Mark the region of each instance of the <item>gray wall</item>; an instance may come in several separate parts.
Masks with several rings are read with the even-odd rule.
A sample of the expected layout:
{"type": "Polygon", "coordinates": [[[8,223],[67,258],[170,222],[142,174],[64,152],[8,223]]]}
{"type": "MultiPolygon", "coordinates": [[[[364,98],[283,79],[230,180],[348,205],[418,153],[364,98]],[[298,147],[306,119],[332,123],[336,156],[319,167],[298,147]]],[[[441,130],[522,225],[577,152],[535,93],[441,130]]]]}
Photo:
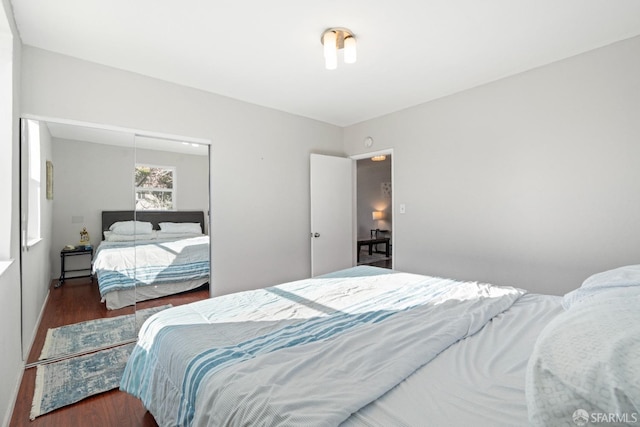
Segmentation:
{"type": "Polygon", "coordinates": [[[561,294],[579,286],[588,275],[601,270],[640,262],[640,142],[640,37],[631,39],[470,90],[346,128],[344,134],[345,148],[350,155],[364,152],[363,139],[369,135],[375,140],[374,150],[393,148],[395,199],[394,247],[395,269],[521,287],[538,292],[561,294]],[[398,204],[406,204],[406,214],[398,214],[398,204]]]}
{"type": "Polygon", "coordinates": [[[341,128],[220,96],[30,47],[23,46],[22,112],[26,114],[104,124],[133,129],[212,140],[212,250],[213,254],[212,289],[216,295],[274,284],[310,275],[309,212],[309,153],[314,152],[329,154],[343,154],[341,128]]]}

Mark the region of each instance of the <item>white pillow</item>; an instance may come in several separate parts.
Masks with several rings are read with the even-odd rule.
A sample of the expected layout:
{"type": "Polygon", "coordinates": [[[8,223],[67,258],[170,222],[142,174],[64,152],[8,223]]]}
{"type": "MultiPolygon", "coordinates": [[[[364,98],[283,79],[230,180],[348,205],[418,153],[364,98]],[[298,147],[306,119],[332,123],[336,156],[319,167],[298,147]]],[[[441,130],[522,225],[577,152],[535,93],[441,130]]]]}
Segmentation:
{"type": "Polygon", "coordinates": [[[122,221],[112,224],[109,228],[109,230],[117,234],[123,235],[146,234],[151,234],[153,227],[150,222],[134,221],[122,221]]]}
{"type": "Polygon", "coordinates": [[[598,273],[591,276],[584,281],[581,287],[564,295],[562,303],[563,307],[568,310],[571,306],[584,300],[589,300],[596,296],[617,288],[623,288],[635,286],[640,286],[640,264],[626,266],[598,273]]]}
{"type": "Polygon", "coordinates": [[[104,231],[105,241],[114,242],[127,242],[132,241],[151,240],[156,239],[156,233],[154,232],[146,234],[137,234],[133,235],[127,234],[118,234],[111,231],[104,231]]]}
{"type": "Polygon", "coordinates": [[[165,222],[158,223],[162,232],[173,233],[183,233],[198,234],[202,234],[202,229],[199,223],[183,223],[165,222]]]}
{"type": "Polygon", "coordinates": [[[640,386],[638,382],[640,375],[640,341],[639,336],[640,314],[640,288],[633,286],[608,287],[606,293],[582,300],[571,309],[561,313],[546,325],[538,337],[527,366],[525,395],[527,402],[530,426],[575,425],[571,421],[578,409],[591,412],[615,412],[617,416],[625,417],[627,422],[618,419],[610,424],[593,422],[598,425],[638,425],[638,403],[640,399],[640,386]]]}

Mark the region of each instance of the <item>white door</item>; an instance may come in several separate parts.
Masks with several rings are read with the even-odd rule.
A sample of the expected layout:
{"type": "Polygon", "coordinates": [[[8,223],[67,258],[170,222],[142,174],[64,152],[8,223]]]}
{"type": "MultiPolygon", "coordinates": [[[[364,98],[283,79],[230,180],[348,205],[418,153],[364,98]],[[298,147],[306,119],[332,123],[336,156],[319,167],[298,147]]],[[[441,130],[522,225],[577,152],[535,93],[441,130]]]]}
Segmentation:
{"type": "Polygon", "coordinates": [[[353,266],[354,253],[353,216],[353,160],[345,158],[315,154],[311,154],[310,161],[310,175],[311,223],[311,275],[315,276],[353,266]]]}

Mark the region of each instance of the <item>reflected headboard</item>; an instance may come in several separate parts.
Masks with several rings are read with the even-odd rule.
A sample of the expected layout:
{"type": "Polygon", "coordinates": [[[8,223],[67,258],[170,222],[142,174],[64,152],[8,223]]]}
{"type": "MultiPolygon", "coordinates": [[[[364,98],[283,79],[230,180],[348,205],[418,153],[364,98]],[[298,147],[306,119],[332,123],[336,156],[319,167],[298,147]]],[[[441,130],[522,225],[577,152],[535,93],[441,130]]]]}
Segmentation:
{"type": "MultiPolygon", "coordinates": [[[[159,230],[159,222],[182,222],[199,223],[203,234],[205,229],[204,224],[204,211],[102,211],[102,232],[107,231],[112,224],[118,221],[130,221],[134,220],[139,221],[152,222],[154,230],[159,230]]],[[[104,239],[104,233],[102,233],[102,239],[104,239]]]]}

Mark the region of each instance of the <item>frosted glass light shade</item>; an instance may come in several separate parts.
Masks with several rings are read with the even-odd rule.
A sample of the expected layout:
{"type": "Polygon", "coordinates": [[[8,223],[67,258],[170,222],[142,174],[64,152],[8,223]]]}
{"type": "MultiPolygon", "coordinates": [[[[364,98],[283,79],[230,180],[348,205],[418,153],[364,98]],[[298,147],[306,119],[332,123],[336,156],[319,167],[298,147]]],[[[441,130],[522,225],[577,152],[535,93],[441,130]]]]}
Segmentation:
{"type": "Polygon", "coordinates": [[[333,31],[327,31],[323,36],[324,53],[325,61],[325,65],[327,69],[332,70],[337,68],[337,34],[333,31]]]}
{"type": "Polygon", "coordinates": [[[351,36],[344,39],[344,62],[348,64],[355,63],[357,58],[356,49],[356,42],[355,37],[351,36]]]}
{"type": "Polygon", "coordinates": [[[328,70],[335,70],[337,67],[337,53],[332,56],[325,56],[325,68],[328,70]]]}

